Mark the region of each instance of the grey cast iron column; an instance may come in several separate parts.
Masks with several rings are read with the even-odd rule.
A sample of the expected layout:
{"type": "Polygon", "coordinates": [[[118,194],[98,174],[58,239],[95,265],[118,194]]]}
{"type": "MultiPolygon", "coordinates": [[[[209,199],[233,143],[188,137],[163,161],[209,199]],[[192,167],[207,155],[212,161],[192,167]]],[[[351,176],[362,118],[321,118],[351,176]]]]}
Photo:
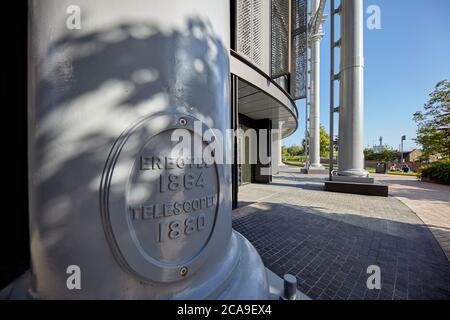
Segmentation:
{"type": "Polygon", "coordinates": [[[341,51],[340,58],[341,62],[340,71],[340,102],[339,125],[339,168],[338,175],[345,176],[360,177],[364,177],[368,176],[368,172],[364,170],[363,137],[363,125],[364,117],[363,113],[364,105],[364,78],[363,26],[363,0],[342,0],[341,5],[341,51]]]}
{"type": "MultiPolygon", "coordinates": [[[[320,28],[318,32],[310,37],[311,45],[311,97],[310,120],[310,168],[323,168],[320,162],[320,43],[323,36],[322,28],[320,28]]],[[[320,0],[312,0],[312,14],[314,15],[319,7],[320,0]]]]}
{"type": "MultiPolygon", "coordinates": [[[[232,230],[232,167],[220,161],[191,163],[196,142],[208,128],[223,132],[231,127],[229,50],[230,28],[229,1],[133,0],[116,2],[107,0],[69,0],[30,0],[29,5],[29,85],[28,124],[30,230],[32,273],[27,291],[37,299],[265,299],[269,297],[267,274],[261,259],[253,246],[242,236],[232,230]],[[190,154],[175,152],[180,137],[177,133],[184,133],[183,141],[195,141],[187,150],[190,154]]],[[[218,153],[231,154],[231,143],[225,142],[218,153]]],[[[200,141],[200,152],[212,153],[211,147],[200,141]]]]}

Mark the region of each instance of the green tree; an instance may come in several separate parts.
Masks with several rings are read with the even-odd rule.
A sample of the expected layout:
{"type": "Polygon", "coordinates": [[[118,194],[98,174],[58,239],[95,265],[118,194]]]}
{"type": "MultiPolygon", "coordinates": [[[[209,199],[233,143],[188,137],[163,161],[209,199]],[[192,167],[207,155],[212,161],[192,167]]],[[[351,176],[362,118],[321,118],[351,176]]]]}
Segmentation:
{"type": "Polygon", "coordinates": [[[292,156],[299,156],[303,154],[303,147],[293,145],[287,148],[287,153],[292,156]]]}
{"type": "Polygon", "coordinates": [[[372,149],[365,149],[364,152],[365,160],[372,161],[387,161],[385,162],[393,161],[400,158],[400,153],[387,146],[384,146],[383,150],[380,152],[376,152],[372,149]]]}
{"type": "Polygon", "coordinates": [[[437,84],[434,90],[430,95],[430,99],[424,106],[424,110],[416,112],[413,117],[418,126],[416,142],[422,146],[424,156],[428,158],[432,155],[439,154],[446,158],[450,158],[450,82],[447,80],[443,80],[437,84]]]}
{"type": "Polygon", "coordinates": [[[396,151],[391,148],[387,147],[384,147],[382,151],[377,154],[378,159],[375,160],[381,161],[385,161],[387,162],[395,160],[399,158],[400,158],[400,156],[399,152],[396,151]]]}
{"type": "Polygon", "coordinates": [[[371,161],[376,160],[377,155],[374,151],[374,150],[370,148],[367,148],[364,150],[364,154],[365,160],[371,161]]]}
{"type": "Polygon", "coordinates": [[[320,156],[323,157],[327,156],[329,153],[330,142],[329,144],[330,137],[328,133],[327,133],[324,126],[322,124],[320,127],[320,156]]]}
{"type": "Polygon", "coordinates": [[[282,159],[284,160],[288,158],[289,158],[289,154],[287,150],[287,147],[283,145],[281,148],[282,150],[282,159]]]}

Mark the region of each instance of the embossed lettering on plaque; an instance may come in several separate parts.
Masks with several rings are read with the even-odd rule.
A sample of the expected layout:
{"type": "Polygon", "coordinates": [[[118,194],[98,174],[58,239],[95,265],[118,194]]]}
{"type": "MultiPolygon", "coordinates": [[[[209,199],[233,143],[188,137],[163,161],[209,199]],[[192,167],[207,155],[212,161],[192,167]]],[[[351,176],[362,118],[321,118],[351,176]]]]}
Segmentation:
{"type": "Polygon", "coordinates": [[[163,263],[179,263],[188,260],[198,254],[210,236],[214,225],[218,198],[216,169],[214,164],[207,164],[203,161],[194,162],[192,157],[174,156],[172,150],[176,143],[171,141],[171,129],[153,137],[141,150],[135,160],[127,186],[126,205],[127,218],[130,230],[133,234],[133,238],[141,253],[163,263]]]}
{"type": "MultiPolygon", "coordinates": [[[[200,134],[194,132],[194,123],[199,120],[187,114],[160,114],[139,119],[123,132],[114,143],[106,161],[100,185],[100,210],[106,238],[119,265],[144,281],[169,282],[188,278],[204,265],[214,248],[210,245],[213,235],[219,210],[220,181],[223,176],[223,167],[214,163],[210,159],[201,159],[202,154],[211,156],[211,149],[206,143],[202,144],[200,134]],[[172,139],[172,134],[179,129],[186,130],[183,137],[191,141],[190,150],[179,150],[180,139],[172,139]],[[194,143],[194,134],[198,143],[194,143]]],[[[202,122],[203,132],[208,129],[202,122]]]]}

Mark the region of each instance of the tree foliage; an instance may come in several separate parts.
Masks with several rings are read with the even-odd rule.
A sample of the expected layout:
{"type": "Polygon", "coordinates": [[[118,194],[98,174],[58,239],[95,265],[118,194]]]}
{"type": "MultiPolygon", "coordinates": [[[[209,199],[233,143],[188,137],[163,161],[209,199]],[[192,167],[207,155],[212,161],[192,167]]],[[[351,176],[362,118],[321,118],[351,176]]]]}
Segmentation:
{"type": "Polygon", "coordinates": [[[327,156],[329,153],[329,147],[330,145],[329,141],[330,137],[328,133],[326,131],[324,127],[324,126],[321,125],[320,128],[320,156],[323,157],[327,156]]]}
{"type": "Polygon", "coordinates": [[[396,160],[396,159],[400,158],[400,153],[396,151],[391,148],[385,148],[380,152],[378,153],[381,161],[387,161],[387,162],[396,160]]]}
{"type": "Polygon", "coordinates": [[[413,118],[418,127],[417,132],[417,137],[415,141],[422,146],[424,156],[429,157],[432,155],[439,154],[448,159],[450,156],[450,83],[447,79],[438,83],[433,91],[430,95],[430,99],[424,106],[424,110],[416,112],[413,118]]]}
{"type": "Polygon", "coordinates": [[[365,149],[364,152],[365,160],[372,161],[383,161],[387,162],[396,160],[400,158],[400,153],[387,146],[385,146],[381,152],[376,152],[372,149],[365,149]]]}
{"type": "Polygon", "coordinates": [[[422,167],[419,172],[419,177],[423,178],[427,178],[450,185],[450,160],[446,160],[444,161],[431,163],[430,165],[422,167]]]}
{"type": "MultiPolygon", "coordinates": [[[[328,134],[323,126],[321,126],[320,129],[320,156],[324,157],[328,155],[329,149],[329,134],[328,134]]],[[[293,157],[304,156],[305,154],[305,142],[303,139],[302,146],[293,145],[287,148],[283,146],[283,148],[282,153],[287,155],[288,156],[293,157]]]]}
{"type": "Polygon", "coordinates": [[[304,148],[300,146],[296,146],[294,145],[287,148],[287,153],[292,156],[298,156],[303,155],[304,151],[304,148]]]}

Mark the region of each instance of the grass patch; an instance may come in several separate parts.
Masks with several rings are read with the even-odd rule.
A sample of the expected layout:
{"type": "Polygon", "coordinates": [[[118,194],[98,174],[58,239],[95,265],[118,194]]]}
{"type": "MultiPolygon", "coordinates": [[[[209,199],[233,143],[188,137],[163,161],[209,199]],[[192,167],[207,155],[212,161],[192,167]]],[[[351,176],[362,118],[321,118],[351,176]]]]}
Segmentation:
{"type": "MultiPolygon", "coordinates": [[[[407,173],[403,172],[400,172],[388,171],[387,174],[403,176],[418,176],[418,173],[412,172],[407,173]]],[[[286,165],[290,165],[299,167],[303,167],[306,165],[302,162],[292,160],[290,161],[287,160],[282,162],[286,164],[286,165]]],[[[366,169],[369,173],[374,174],[376,173],[376,169],[374,168],[366,168],[366,169]]],[[[322,164],[325,168],[329,168],[329,164],[322,164]]],[[[335,166],[332,168],[335,170],[339,169],[335,166]]]]}
{"type": "Polygon", "coordinates": [[[408,176],[418,176],[418,173],[414,172],[400,172],[390,171],[387,173],[391,175],[408,176]]]}
{"type": "Polygon", "coordinates": [[[288,160],[282,162],[285,163],[287,165],[297,166],[300,167],[304,167],[305,165],[304,163],[297,161],[286,161],[288,160]]]}

